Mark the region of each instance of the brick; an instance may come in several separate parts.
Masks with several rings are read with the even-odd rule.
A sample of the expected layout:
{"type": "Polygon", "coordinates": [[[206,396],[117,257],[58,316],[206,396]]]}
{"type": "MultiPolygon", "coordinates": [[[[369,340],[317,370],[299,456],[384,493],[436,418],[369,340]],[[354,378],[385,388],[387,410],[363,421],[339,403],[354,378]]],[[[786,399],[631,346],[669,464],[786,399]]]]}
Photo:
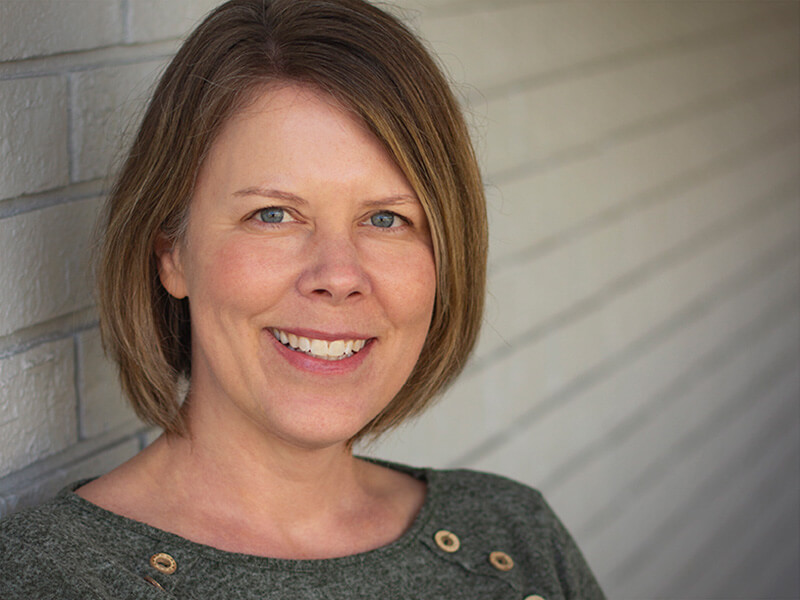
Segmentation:
{"type": "Polygon", "coordinates": [[[45,472],[41,475],[18,485],[3,487],[0,481],[0,518],[27,507],[34,506],[54,496],[69,483],[101,475],[111,470],[136,454],[140,446],[138,438],[134,436],[123,440],[113,446],[91,455],[65,467],[45,472]]]}
{"type": "Polygon", "coordinates": [[[219,0],[135,0],[129,3],[130,14],[129,21],[129,42],[145,42],[185,36],[210,10],[221,3],[219,0]]]}
{"type": "Polygon", "coordinates": [[[67,87],[64,77],[51,76],[33,79],[21,79],[0,81],[0,169],[0,200],[26,193],[32,193],[65,184],[68,180],[67,119],[67,87]]]}
{"type": "Polygon", "coordinates": [[[0,336],[92,305],[93,288],[89,264],[89,249],[99,203],[98,199],[87,199],[19,215],[0,220],[0,281],[4,282],[0,289],[0,336]]]}
{"type": "Polygon", "coordinates": [[[0,4],[0,61],[12,60],[105,46],[121,41],[122,19],[119,0],[91,0],[71,1],[43,0],[6,0],[0,4]]]}
{"type": "Polygon", "coordinates": [[[119,385],[114,364],[105,357],[98,329],[94,329],[78,335],[79,393],[79,401],[80,429],[82,437],[91,437],[99,435],[123,424],[136,421],[136,417],[123,395],[119,385]]]}
{"type": "Polygon", "coordinates": [[[31,350],[0,360],[0,388],[2,395],[0,406],[0,477],[10,473],[62,450],[75,442],[77,438],[76,403],[74,384],[74,363],[71,339],[39,345],[31,350]]]}
{"type": "Polygon", "coordinates": [[[142,63],[115,67],[107,67],[75,74],[73,83],[72,132],[73,144],[76,154],[74,162],[73,181],[81,181],[108,176],[115,158],[122,156],[132,138],[140,115],[149,97],[152,85],[164,65],[164,61],[150,61],[142,63]]]}

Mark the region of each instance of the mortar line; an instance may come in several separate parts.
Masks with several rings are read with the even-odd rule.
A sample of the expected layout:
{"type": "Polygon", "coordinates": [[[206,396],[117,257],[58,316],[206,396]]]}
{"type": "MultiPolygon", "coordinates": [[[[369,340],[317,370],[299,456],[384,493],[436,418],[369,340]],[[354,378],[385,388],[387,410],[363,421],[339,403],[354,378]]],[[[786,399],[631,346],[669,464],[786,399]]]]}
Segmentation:
{"type": "MultiPolygon", "coordinates": [[[[66,329],[61,329],[57,327],[53,330],[24,341],[3,345],[3,337],[8,338],[20,335],[24,330],[17,331],[5,336],[0,337],[0,360],[6,359],[25,352],[43,344],[66,339],[75,334],[90,330],[97,327],[99,323],[96,317],[86,322],[75,325],[70,325],[70,319],[74,317],[80,318],[81,314],[86,312],[86,308],[54,318],[52,321],[69,325],[66,329]]],[[[38,323],[34,326],[40,326],[45,325],[42,323],[38,323]]]]}
{"type": "Polygon", "coordinates": [[[61,75],[68,72],[76,73],[108,67],[122,66],[164,60],[172,57],[178,49],[179,38],[171,38],[166,40],[110,46],[41,57],[35,57],[18,61],[0,63],[0,82],[5,81],[61,75]]]}
{"type": "Polygon", "coordinates": [[[122,31],[122,39],[125,44],[131,44],[131,21],[132,13],[131,15],[132,8],[129,0],[120,0],[120,8],[122,31]]]}
{"type": "Polygon", "coordinates": [[[0,200],[0,220],[39,210],[53,206],[100,196],[105,193],[105,181],[98,178],[64,186],[32,194],[26,194],[6,199],[0,200]]]}
{"type": "Polygon", "coordinates": [[[81,349],[82,344],[79,339],[79,335],[77,332],[72,334],[73,342],[74,366],[73,383],[76,401],[75,407],[76,427],[76,440],[79,442],[86,438],[83,434],[82,409],[83,404],[82,389],[83,369],[81,349]]]}
{"type": "Polygon", "coordinates": [[[75,121],[77,98],[77,85],[73,73],[66,73],[67,97],[67,145],[68,167],[68,177],[70,184],[77,183],[78,161],[78,155],[80,150],[76,138],[76,125],[75,121]]]}

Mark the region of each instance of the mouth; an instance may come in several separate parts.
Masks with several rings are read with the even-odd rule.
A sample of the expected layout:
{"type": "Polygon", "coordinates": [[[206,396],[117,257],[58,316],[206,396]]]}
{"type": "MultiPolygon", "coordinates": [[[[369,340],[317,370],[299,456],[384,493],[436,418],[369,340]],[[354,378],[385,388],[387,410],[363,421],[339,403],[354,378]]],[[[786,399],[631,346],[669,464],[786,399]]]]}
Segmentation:
{"type": "Polygon", "coordinates": [[[370,339],[342,339],[330,341],[300,336],[274,328],[268,328],[275,338],[290,350],[320,359],[330,361],[339,361],[353,356],[365,347],[370,339]]]}

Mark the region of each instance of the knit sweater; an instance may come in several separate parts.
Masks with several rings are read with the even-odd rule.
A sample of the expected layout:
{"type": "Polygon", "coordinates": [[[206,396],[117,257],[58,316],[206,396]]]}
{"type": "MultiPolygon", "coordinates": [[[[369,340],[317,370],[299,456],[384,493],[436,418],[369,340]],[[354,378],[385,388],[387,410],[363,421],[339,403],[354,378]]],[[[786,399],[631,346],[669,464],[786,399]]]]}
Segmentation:
{"type": "Polygon", "coordinates": [[[390,465],[428,483],[425,503],[410,528],[396,541],[374,550],[339,558],[312,560],[277,559],[222,551],[111,513],[79,497],[74,491],[84,482],[77,482],[43,505],[15,514],[0,523],[0,597],[5,600],[227,599],[309,600],[398,599],[431,600],[568,599],[592,600],[605,598],[573,540],[537,491],[499,476],[465,470],[432,470],[390,465]]]}

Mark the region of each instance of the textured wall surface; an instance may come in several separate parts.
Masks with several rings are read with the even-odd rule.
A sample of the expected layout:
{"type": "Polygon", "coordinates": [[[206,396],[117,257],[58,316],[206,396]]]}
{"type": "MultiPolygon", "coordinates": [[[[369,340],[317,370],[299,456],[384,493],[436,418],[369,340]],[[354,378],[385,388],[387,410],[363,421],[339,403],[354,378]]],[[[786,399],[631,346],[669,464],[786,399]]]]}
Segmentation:
{"type": "MultiPolygon", "coordinates": [[[[427,38],[456,83],[472,123],[487,185],[491,224],[490,293],[481,344],[462,377],[429,413],[363,452],[419,464],[471,467],[504,473],[540,488],[574,534],[611,598],[800,598],[800,152],[800,3],[776,2],[553,2],[538,0],[402,0],[395,9],[427,38]]],[[[100,346],[90,280],[91,233],[105,181],[153,82],[185,32],[212,4],[212,0],[0,0],[0,515],[43,500],[69,480],[102,473],[132,455],[153,437],[126,408],[100,346]]]]}

